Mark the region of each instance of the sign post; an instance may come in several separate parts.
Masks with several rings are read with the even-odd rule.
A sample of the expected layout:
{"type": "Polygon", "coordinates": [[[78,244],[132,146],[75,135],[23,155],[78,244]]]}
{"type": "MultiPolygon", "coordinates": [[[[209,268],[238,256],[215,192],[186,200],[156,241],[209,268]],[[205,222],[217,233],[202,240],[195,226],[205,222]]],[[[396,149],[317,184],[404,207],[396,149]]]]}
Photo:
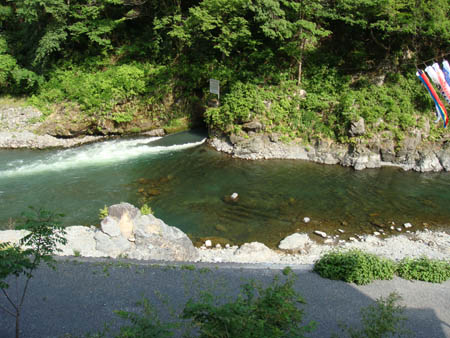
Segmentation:
{"type": "Polygon", "coordinates": [[[219,80],[214,79],[210,79],[210,93],[212,93],[218,95],[218,100],[220,100],[220,84],[219,80]]]}

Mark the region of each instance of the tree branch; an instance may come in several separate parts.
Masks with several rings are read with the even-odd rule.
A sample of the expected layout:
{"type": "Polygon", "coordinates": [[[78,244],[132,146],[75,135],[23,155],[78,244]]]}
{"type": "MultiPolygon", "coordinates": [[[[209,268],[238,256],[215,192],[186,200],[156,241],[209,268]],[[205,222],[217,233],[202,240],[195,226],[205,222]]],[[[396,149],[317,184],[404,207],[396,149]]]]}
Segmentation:
{"type": "Polygon", "coordinates": [[[0,306],[0,310],[2,310],[6,312],[8,314],[14,317],[16,317],[16,314],[11,311],[5,307],[1,305],[0,306]]]}
{"type": "Polygon", "coordinates": [[[17,310],[17,306],[15,304],[10,298],[9,296],[3,288],[1,289],[3,293],[9,302],[14,308],[15,309],[17,310]]]}

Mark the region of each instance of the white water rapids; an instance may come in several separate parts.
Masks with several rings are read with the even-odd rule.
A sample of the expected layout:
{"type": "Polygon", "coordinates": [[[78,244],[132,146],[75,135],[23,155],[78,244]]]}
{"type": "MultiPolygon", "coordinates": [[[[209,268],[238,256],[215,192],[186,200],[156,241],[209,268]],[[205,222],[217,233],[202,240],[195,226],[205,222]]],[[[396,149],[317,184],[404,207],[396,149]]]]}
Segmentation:
{"type": "Polygon", "coordinates": [[[22,176],[54,171],[62,171],[75,168],[94,166],[101,166],[113,164],[148,155],[173,152],[198,146],[205,142],[206,139],[196,142],[169,145],[165,146],[159,145],[153,145],[152,143],[162,138],[159,137],[153,137],[152,138],[125,140],[114,140],[102,142],[71,149],[61,150],[56,152],[52,152],[48,155],[32,161],[28,163],[22,160],[17,160],[6,163],[5,167],[0,169],[0,177],[22,176]]]}

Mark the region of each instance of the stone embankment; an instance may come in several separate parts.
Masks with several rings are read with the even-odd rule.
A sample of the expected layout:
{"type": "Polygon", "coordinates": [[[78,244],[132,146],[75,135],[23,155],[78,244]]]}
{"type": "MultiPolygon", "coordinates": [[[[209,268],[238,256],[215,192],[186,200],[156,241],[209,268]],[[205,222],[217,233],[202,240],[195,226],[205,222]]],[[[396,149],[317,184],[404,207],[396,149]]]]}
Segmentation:
{"type": "Polygon", "coordinates": [[[426,141],[427,131],[416,130],[399,143],[395,144],[393,134],[389,132],[375,136],[369,140],[356,137],[354,144],[341,144],[329,139],[320,139],[311,144],[306,145],[300,142],[292,141],[288,143],[281,141],[281,136],[276,134],[266,134],[253,123],[244,129],[247,133],[239,136],[235,135],[228,136],[218,132],[212,132],[209,144],[218,151],[227,153],[237,158],[254,160],[259,159],[298,159],[311,161],[324,164],[338,164],[352,167],[358,170],[369,168],[379,168],[383,166],[394,166],[409,170],[424,172],[450,171],[450,143],[445,141],[433,143],[426,141]]]}
{"type": "MultiPolygon", "coordinates": [[[[122,203],[108,208],[108,216],[102,220],[100,229],[93,227],[73,226],[66,228],[68,244],[60,247],[60,255],[71,256],[126,258],[147,260],[226,263],[256,263],[293,265],[312,264],[328,251],[336,249],[359,249],[396,260],[408,257],[414,258],[424,256],[437,259],[450,259],[450,236],[444,232],[418,231],[382,239],[377,236],[367,236],[356,238],[351,241],[330,241],[326,244],[320,244],[310,238],[309,234],[299,233],[293,234],[282,240],[276,250],[271,249],[259,242],[245,243],[239,247],[228,245],[224,248],[208,239],[201,248],[195,248],[187,235],[177,228],[168,225],[152,215],[142,215],[139,209],[127,203],[122,203]]],[[[8,230],[0,232],[0,242],[11,242],[16,243],[27,233],[23,231],[8,230]]]]}
{"type": "Polygon", "coordinates": [[[42,149],[56,147],[66,148],[97,141],[102,139],[102,136],[93,136],[87,135],[71,138],[60,138],[45,134],[40,134],[39,129],[41,125],[40,119],[42,114],[37,110],[31,107],[18,107],[10,106],[10,107],[0,107],[0,148],[13,149],[23,148],[36,149],[42,149]]]}

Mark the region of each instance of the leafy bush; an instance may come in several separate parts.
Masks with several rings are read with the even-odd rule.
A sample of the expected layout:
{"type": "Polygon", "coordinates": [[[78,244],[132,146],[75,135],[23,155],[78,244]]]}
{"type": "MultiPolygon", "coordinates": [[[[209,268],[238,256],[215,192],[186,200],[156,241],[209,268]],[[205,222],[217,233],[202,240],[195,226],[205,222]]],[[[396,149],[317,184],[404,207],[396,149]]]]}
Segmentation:
{"type": "Polygon", "coordinates": [[[160,81],[168,82],[167,76],[164,80],[160,79],[166,68],[156,66],[146,63],[131,63],[133,64],[113,65],[104,66],[105,69],[89,69],[73,66],[68,69],[58,69],[51,73],[48,81],[41,86],[39,95],[32,98],[31,103],[42,109],[57,103],[62,103],[68,105],[76,104],[82,112],[92,116],[105,118],[120,123],[132,121],[142,105],[153,105],[160,102],[168,89],[160,81]],[[147,102],[147,95],[152,95],[152,99],[147,102]]]}
{"type": "Polygon", "coordinates": [[[365,253],[359,250],[349,250],[351,251],[342,252],[336,251],[325,254],[314,266],[314,271],[323,277],[336,280],[342,280],[360,285],[369,283],[375,280],[384,280],[393,278],[395,271],[395,264],[390,260],[378,257],[373,254],[365,253]]]}
{"type": "Polygon", "coordinates": [[[446,280],[450,279],[450,262],[442,260],[436,260],[423,257],[416,259],[410,259],[406,258],[399,262],[397,268],[397,274],[402,278],[412,280],[419,280],[428,282],[439,283],[445,282],[446,280]]]}
{"type": "Polygon", "coordinates": [[[153,214],[153,211],[147,204],[143,204],[141,208],[140,207],[140,211],[142,215],[146,215],[153,214]]]}
{"type": "Polygon", "coordinates": [[[105,205],[103,208],[99,209],[99,215],[98,215],[100,220],[101,220],[105,219],[108,215],[108,207],[105,205]]]}
{"type": "MultiPolygon", "coordinates": [[[[343,324],[340,325],[343,333],[347,335],[351,338],[370,338],[393,337],[399,337],[405,334],[408,335],[410,332],[404,328],[404,323],[407,319],[403,315],[404,307],[397,304],[401,297],[395,293],[391,293],[386,299],[381,298],[376,300],[375,304],[369,306],[361,310],[362,322],[363,326],[362,329],[356,329],[343,324]]],[[[333,335],[333,337],[344,337],[341,335],[333,335]]]]}
{"type": "Polygon", "coordinates": [[[119,335],[115,335],[116,338],[154,337],[172,337],[173,335],[172,328],[176,328],[176,324],[166,324],[161,322],[158,317],[157,313],[149,301],[150,300],[143,298],[137,305],[141,306],[143,310],[142,314],[140,314],[124,311],[116,311],[116,314],[121,318],[130,321],[131,325],[121,327],[119,335]]]}
{"type": "Polygon", "coordinates": [[[297,303],[304,303],[303,299],[293,289],[294,278],[290,270],[283,271],[288,277],[284,283],[280,283],[279,279],[275,278],[273,282],[269,287],[265,288],[255,283],[248,283],[242,286],[243,293],[238,296],[236,300],[222,305],[217,305],[212,294],[204,293],[200,301],[189,300],[183,312],[183,319],[193,319],[194,323],[199,328],[200,337],[275,337],[304,337],[304,333],[311,331],[314,327],[314,323],[310,323],[305,326],[300,326],[304,312],[297,307],[297,303]]]}

